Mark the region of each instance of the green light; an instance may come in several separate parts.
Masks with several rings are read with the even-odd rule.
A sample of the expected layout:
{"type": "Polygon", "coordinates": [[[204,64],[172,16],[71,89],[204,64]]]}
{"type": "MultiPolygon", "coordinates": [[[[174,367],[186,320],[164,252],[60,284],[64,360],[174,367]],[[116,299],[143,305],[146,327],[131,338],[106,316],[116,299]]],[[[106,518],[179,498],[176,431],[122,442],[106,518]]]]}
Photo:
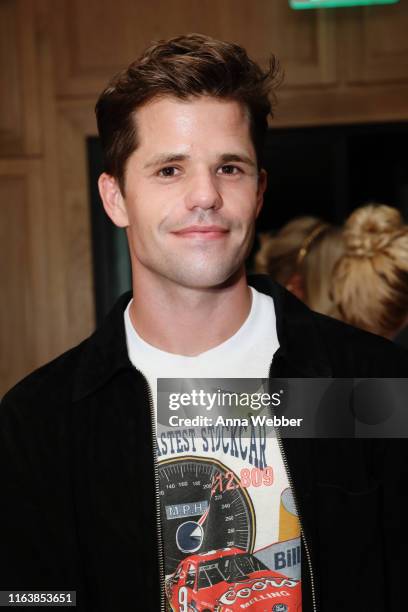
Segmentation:
{"type": "Polygon", "coordinates": [[[400,0],[289,0],[290,7],[297,10],[306,9],[331,8],[342,7],[365,6],[375,5],[396,4],[400,0]]]}

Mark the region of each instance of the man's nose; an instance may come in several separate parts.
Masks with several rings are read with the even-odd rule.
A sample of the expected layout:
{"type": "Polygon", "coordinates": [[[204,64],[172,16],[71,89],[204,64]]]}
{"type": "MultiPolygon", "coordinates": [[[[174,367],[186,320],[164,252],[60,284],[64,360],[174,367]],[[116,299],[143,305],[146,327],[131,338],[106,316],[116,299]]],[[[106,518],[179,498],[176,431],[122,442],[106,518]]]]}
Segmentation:
{"type": "Polygon", "coordinates": [[[217,178],[209,171],[205,171],[194,174],[190,180],[186,197],[186,204],[189,209],[197,208],[208,209],[213,208],[217,210],[222,206],[222,198],[217,185],[217,178]]]}

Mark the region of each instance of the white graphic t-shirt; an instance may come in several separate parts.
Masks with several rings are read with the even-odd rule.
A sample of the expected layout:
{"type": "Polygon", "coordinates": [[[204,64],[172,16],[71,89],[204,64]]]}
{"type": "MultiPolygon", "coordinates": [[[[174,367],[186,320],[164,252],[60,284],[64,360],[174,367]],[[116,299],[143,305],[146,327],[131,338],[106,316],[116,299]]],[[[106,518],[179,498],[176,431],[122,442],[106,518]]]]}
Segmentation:
{"type": "MultiPolygon", "coordinates": [[[[266,436],[264,428],[256,426],[211,425],[198,430],[186,427],[157,433],[157,449],[166,594],[168,609],[180,612],[202,611],[231,612],[237,610],[285,612],[301,612],[301,588],[300,527],[292,493],[277,440],[266,436]]],[[[279,346],[273,299],[251,288],[252,302],[250,313],[238,331],[223,343],[194,357],[178,355],[162,351],[145,342],[137,333],[130,320],[129,304],[125,312],[125,328],[130,361],[147,378],[157,411],[157,378],[268,378],[273,355],[279,346]]]]}

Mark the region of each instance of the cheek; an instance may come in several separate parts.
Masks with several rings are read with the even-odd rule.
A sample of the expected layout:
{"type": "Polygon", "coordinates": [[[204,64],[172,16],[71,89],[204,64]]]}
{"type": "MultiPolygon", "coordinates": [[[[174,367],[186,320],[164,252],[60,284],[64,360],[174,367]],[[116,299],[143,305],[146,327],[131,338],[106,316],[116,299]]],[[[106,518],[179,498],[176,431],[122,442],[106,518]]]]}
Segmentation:
{"type": "Polygon", "coordinates": [[[257,202],[255,199],[251,200],[247,199],[245,200],[235,200],[234,205],[231,210],[232,217],[234,218],[244,226],[247,227],[255,224],[257,216],[257,202]]]}
{"type": "Polygon", "coordinates": [[[143,228],[148,226],[151,224],[154,217],[154,201],[145,190],[138,189],[136,192],[129,193],[126,199],[126,205],[128,212],[129,221],[133,232],[139,233],[143,231],[143,228]]]}
{"type": "Polygon", "coordinates": [[[231,206],[231,210],[240,211],[241,215],[250,218],[256,210],[257,204],[257,187],[255,181],[239,182],[223,186],[221,190],[221,194],[225,205],[231,206]]]}

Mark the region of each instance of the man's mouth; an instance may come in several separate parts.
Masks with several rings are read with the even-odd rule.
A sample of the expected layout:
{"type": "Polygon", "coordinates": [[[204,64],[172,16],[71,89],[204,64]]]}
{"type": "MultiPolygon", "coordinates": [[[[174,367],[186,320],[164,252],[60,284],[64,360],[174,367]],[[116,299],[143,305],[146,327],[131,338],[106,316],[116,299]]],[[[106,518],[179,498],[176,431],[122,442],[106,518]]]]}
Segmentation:
{"type": "Polygon", "coordinates": [[[176,235],[183,238],[215,239],[224,237],[229,231],[229,230],[221,226],[213,225],[194,225],[172,232],[176,235]]]}

